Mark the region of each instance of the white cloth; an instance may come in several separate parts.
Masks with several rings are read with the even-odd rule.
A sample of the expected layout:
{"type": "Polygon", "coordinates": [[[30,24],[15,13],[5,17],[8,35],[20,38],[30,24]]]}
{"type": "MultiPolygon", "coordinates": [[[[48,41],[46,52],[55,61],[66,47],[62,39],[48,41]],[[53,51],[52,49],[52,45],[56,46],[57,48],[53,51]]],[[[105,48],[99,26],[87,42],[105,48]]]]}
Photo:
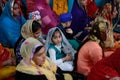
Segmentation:
{"type": "MultiPolygon", "coordinates": [[[[51,49],[48,49],[48,53],[50,57],[51,60],[56,63],[58,67],[59,67],[64,71],[72,71],[73,69],[73,61],[69,61],[63,62],[62,59],[56,59],[56,52],[53,48],[49,48],[51,49]]],[[[61,45],[59,46],[55,46],[61,53],[61,45]]]]}

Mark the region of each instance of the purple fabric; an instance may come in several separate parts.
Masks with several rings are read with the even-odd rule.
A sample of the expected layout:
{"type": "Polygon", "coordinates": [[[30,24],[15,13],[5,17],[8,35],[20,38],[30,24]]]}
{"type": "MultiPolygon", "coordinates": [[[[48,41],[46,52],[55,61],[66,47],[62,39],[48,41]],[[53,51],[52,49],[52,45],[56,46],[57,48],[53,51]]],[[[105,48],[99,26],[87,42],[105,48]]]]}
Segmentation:
{"type": "MultiPolygon", "coordinates": [[[[78,32],[83,31],[84,33],[84,28],[85,28],[88,23],[89,25],[90,19],[87,15],[86,11],[79,6],[77,2],[77,0],[75,0],[73,6],[71,14],[72,12],[72,20],[71,27],[74,33],[75,36],[78,32]]],[[[89,33],[85,33],[87,32],[85,31],[84,35],[87,34],[89,33]]]]}

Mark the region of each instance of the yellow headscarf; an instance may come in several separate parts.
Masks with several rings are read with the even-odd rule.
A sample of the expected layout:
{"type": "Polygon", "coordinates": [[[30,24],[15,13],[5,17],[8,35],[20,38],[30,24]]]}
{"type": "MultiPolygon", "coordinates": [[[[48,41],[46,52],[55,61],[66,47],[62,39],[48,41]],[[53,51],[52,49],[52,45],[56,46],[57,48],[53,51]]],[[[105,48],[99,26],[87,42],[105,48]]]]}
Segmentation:
{"type": "Polygon", "coordinates": [[[24,39],[25,37],[25,39],[29,37],[33,37],[32,26],[32,24],[34,20],[27,20],[25,24],[23,25],[21,29],[21,33],[23,37],[24,39]]]}
{"type": "Polygon", "coordinates": [[[31,38],[26,39],[21,46],[20,52],[22,57],[23,57],[23,59],[18,65],[16,69],[21,72],[28,74],[35,75],[39,75],[44,74],[47,78],[49,80],[56,80],[55,74],[57,69],[57,66],[47,58],[46,59],[45,63],[41,66],[36,65],[32,60],[32,58],[34,54],[33,53],[37,46],[41,46],[42,44],[36,39],[31,37],[31,38]]]}

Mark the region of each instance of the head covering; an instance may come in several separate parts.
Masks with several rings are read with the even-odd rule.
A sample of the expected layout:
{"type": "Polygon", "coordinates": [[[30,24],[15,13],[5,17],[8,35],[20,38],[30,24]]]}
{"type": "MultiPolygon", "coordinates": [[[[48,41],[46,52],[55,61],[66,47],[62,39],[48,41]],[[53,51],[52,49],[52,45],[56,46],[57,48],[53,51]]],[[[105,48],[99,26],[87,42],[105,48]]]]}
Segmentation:
{"type": "Polygon", "coordinates": [[[74,55],[76,52],[72,47],[62,32],[58,27],[53,27],[55,28],[51,28],[48,33],[46,40],[45,47],[46,45],[46,50],[48,50],[50,46],[51,42],[53,45],[53,42],[51,40],[52,36],[56,29],[58,29],[60,32],[62,36],[62,40],[61,45],[62,46],[64,51],[67,51],[63,53],[70,53],[74,58],[74,55]]]}
{"type": "Polygon", "coordinates": [[[31,59],[33,58],[35,49],[39,46],[43,46],[37,39],[30,37],[31,38],[27,38],[23,43],[21,46],[20,52],[22,57],[23,57],[23,59],[18,65],[16,69],[18,69],[16,70],[27,74],[36,75],[40,75],[44,74],[47,78],[49,80],[56,80],[55,76],[54,72],[55,73],[57,68],[56,65],[47,58],[45,62],[42,66],[36,65],[34,61],[31,59]]]}
{"type": "Polygon", "coordinates": [[[72,14],[70,13],[63,13],[65,14],[61,14],[60,17],[60,22],[63,22],[64,23],[72,20],[72,14]]]}
{"type": "Polygon", "coordinates": [[[15,44],[20,36],[20,31],[21,27],[25,22],[26,21],[24,17],[22,15],[18,15],[16,20],[15,18],[14,20],[13,14],[12,13],[14,0],[9,0],[5,5],[5,7],[0,17],[0,42],[5,46],[10,47],[14,47],[15,45],[15,44]]]}
{"type": "Polygon", "coordinates": [[[22,37],[26,39],[26,38],[31,37],[33,37],[32,26],[32,24],[34,20],[27,20],[25,24],[23,25],[21,29],[21,33],[22,37]]]}
{"type": "Polygon", "coordinates": [[[34,12],[29,13],[29,19],[37,20],[41,19],[40,13],[37,9],[37,11],[32,11],[34,12]]]}
{"type": "Polygon", "coordinates": [[[105,32],[106,34],[107,30],[106,22],[100,21],[98,21],[94,23],[90,33],[90,40],[96,41],[98,43],[103,42],[102,38],[100,37],[102,36],[101,33],[101,32],[105,32]],[[98,32],[98,30],[99,30],[99,31],[98,32]]]}
{"type": "Polygon", "coordinates": [[[72,22],[70,27],[71,27],[73,31],[73,35],[77,35],[79,32],[83,32],[82,33],[79,38],[79,40],[81,40],[82,41],[87,34],[88,36],[88,31],[85,31],[84,28],[85,28],[88,23],[89,25],[90,19],[87,14],[85,9],[83,9],[80,5],[79,7],[78,0],[74,0],[74,2],[73,7],[71,12],[72,14],[72,22]]]}
{"type": "Polygon", "coordinates": [[[30,37],[31,38],[26,39],[21,46],[20,52],[22,57],[24,58],[22,59],[28,59],[26,60],[32,59],[33,56],[36,48],[39,46],[43,46],[40,42],[40,41],[34,38],[30,37]]]}

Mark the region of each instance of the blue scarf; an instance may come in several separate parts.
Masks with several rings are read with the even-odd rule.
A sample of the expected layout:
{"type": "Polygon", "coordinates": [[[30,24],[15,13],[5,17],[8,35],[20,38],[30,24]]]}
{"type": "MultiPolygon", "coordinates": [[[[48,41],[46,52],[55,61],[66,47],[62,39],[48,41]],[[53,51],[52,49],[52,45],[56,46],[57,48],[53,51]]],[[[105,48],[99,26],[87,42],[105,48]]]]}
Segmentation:
{"type": "Polygon", "coordinates": [[[10,0],[6,3],[5,8],[0,18],[0,44],[1,42],[4,46],[13,47],[14,47],[16,42],[20,36],[21,34],[20,35],[21,31],[21,27],[26,21],[24,17],[20,15],[17,17],[17,20],[14,19],[11,13],[11,5],[10,7],[12,0],[10,0]]]}

